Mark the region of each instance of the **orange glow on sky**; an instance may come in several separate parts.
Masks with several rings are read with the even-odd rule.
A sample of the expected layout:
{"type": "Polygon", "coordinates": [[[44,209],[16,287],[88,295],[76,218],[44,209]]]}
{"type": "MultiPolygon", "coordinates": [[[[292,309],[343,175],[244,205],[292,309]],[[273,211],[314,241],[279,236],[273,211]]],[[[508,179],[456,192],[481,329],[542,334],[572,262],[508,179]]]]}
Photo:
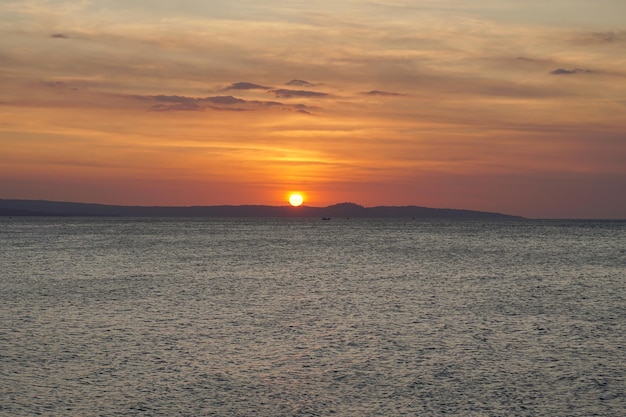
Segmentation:
{"type": "Polygon", "coordinates": [[[466,2],[448,1],[376,2],[322,1],[294,6],[273,0],[218,2],[192,0],[175,7],[166,0],[155,0],[147,7],[117,0],[78,2],[51,0],[46,2],[14,1],[0,3],[0,197],[136,205],[286,204],[286,193],[305,189],[306,205],[323,206],[347,201],[365,205],[412,205],[494,211],[530,217],[626,218],[626,23],[626,3],[604,0],[587,4],[557,0],[532,5],[512,0],[466,2]]]}

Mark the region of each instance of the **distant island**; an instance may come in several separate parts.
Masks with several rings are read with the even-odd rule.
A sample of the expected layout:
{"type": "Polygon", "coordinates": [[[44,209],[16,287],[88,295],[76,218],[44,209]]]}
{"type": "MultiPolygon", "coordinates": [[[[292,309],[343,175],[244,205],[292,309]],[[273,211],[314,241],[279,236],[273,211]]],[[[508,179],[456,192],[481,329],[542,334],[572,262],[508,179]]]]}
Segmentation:
{"type": "Polygon", "coordinates": [[[388,206],[366,207],[353,203],[341,203],[325,207],[299,206],[301,207],[256,205],[184,206],[127,206],[33,200],[0,199],[0,216],[38,216],[141,217],[228,217],[235,218],[246,217],[250,218],[259,217],[266,218],[270,217],[285,218],[394,218],[437,219],[522,219],[522,217],[498,213],[458,209],[438,208],[431,208],[416,206],[388,206]]]}

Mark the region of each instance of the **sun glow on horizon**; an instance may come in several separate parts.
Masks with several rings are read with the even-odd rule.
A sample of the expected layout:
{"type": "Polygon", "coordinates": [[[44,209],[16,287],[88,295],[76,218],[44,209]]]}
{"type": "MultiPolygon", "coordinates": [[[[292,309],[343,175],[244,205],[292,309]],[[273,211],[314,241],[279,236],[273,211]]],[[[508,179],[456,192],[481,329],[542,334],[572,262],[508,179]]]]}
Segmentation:
{"type": "Polygon", "coordinates": [[[289,196],[289,202],[292,206],[296,207],[301,205],[304,201],[303,195],[300,193],[291,193],[289,196]]]}

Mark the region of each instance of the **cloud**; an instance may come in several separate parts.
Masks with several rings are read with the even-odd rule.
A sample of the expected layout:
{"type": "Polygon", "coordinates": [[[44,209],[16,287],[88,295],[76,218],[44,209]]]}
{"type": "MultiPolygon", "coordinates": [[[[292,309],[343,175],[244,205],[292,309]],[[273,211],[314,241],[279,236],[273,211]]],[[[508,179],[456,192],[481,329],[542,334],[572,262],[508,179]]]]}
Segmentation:
{"type": "Polygon", "coordinates": [[[389,92],[377,90],[372,90],[370,91],[361,93],[361,94],[373,96],[406,96],[406,94],[397,93],[393,92],[389,92]]]}
{"type": "Polygon", "coordinates": [[[315,85],[305,80],[294,79],[290,81],[285,85],[294,86],[312,87],[315,85]]]}
{"type": "Polygon", "coordinates": [[[228,107],[212,106],[208,106],[205,108],[218,111],[229,111],[240,112],[249,111],[252,109],[241,108],[243,107],[228,107]]]}
{"type": "Polygon", "coordinates": [[[45,86],[45,87],[58,89],[59,88],[65,88],[67,87],[65,83],[60,81],[41,81],[41,85],[45,86]]]}
{"type": "Polygon", "coordinates": [[[62,33],[55,33],[50,35],[50,38],[61,39],[68,39],[71,37],[67,35],[62,33]]]}
{"type": "Polygon", "coordinates": [[[153,111],[200,111],[207,110],[230,111],[250,111],[277,108],[284,110],[290,110],[310,114],[309,109],[312,109],[304,104],[286,105],[283,103],[276,101],[247,100],[228,95],[229,96],[192,97],[176,95],[158,95],[154,96],[131,96],[134,100],[151,101],[156,103],[148,110],[153,111]]]}
{"type": "Polygon", "coordinates": [[[276,89],[274,90],[270,90],[271,93],[275,94],[276,97],[283,98],[306,97],[320,98],[330,96],[326,93],[324,93],[302,90],[280,89],[276,89]]]}
{"type": "Polygon", "coordinates": [[[200,105],[199,100],[195,98],[175,95],[170,96],[166,95],[158,95],[150,97],[150,98],[158,103],[149,110],[154,111],[198,111],[202,110],[202,106],[200,105]]]}
{"type": "Polygon", "coordinates": [[[228,105],[241,104],[246,103],[246,100],[241,99],[231,96],[216,96],[212,97],[207,97],[203,99],[198,99],[203,101],[207,101],[211,103],[222,105],[228,105]]]}
{"type": "Polygon", "coordinates": [[[198,100],[199,99],[189,97],[174,95],[170,96],[166,95],[158,95],[156,96],[152,96],[152,97],[155,101],[169,103],[179,103],[194,102],[198,100]]]}
{"type": "Polygon", "coordinates": [[[65,82],[60,81],[43,80],[32,84],[31,85],[36,88],[40,88],[41,87],[50,91],[56,91],[57,93],[74,92],[78,91],[79,89],[65,82]]]}
{"type": "Polygon", "coordinates": [[[272,87],[268,87],[248,82],[236,82],[225,88],[224,91],[233,90],[253,90],[257,89],[264,90],[268,90],[272,87]]]}
{"type": "Polygon", "coordinates": [[[556,69],[550,72],[550,73],[554,75],[569,75],[581,73],[593,73],[594,71],[587,69],[575,68],[570,70],[561,68],[556,69]]]}
{"type": "Polygon", "coordinates": [[[217,96],[201,98],[181,96],[177,95],[158,95],[156,96],[152,96],[152,99],[158,102],[163,103],[190,104],[199,104],[203,102],[208,102],[213,104],[224,105],[228,105],[241,104],[246,103],[246,100],[241,99],[231,96],[217,96]]]}
{"type": "Polygon", "coordinates": [[[186,103],[160,104],[155,105],[149,109],[151,111],[201,111],[202,107],[196,103],[192,102],[188,102],[186,103]]]}
{"type": "Polygon", "coordinates": [[[246,100],[241,99],[231,96],[217,96],[201,98],[173,95],[158,95],[150,97],[155,101],[159,103],[151,108],[152,111],[199,111],[208,108],[216,110],[233,110],[233,106],[247,104],[246,100]]]}
{"type": "Polygon", "coordinates": [[[246,102],[255,105],[268,107],[275,106],[280,106],[284,105],[283,103],[274,101],[264,101],[252,100],[246,102]]]}
{"type": "Polygon", "coordinates": [[[518,56],[516,59],[520,61],[537,62],[542,62],[542,61],[537,59],[525,57],[523,56],[518,56]]]}
{"type": "Polygon", "coordinates": [[[626,41],[626,32],[620,32],[608,31],[606,32],[597,32],[592,34],[594,40],[605,42],[613,42],[626,41]]]}
{"type": "Polygon", "coordinates": [[[318,109],[318,108],[313,107],[302,104],[297,104],[292,106],[292,110],[294,110],[297,112],[310,115],[311,114],[313,114],[311,110],[318,109]]]}

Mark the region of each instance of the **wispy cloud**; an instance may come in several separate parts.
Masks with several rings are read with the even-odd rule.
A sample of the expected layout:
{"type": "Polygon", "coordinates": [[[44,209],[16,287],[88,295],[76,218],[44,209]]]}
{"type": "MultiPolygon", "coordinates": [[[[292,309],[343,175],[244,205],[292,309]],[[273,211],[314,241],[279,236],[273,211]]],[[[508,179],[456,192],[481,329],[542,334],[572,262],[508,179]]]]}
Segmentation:
{"type": "Polygon", "coordinates": [[[205,101],[216,104],[223,105],[229,105],[242,104],[246,103],[246,100],[238,98],[231,96],[216,96],[212,97],[207,97],[203,99],[200,99],[201,101],[205,101]]]}
{"type": "Polygon", "coordinates": [[[61,33],[54,33],[49,36],[50,38],[61,39],[69,39],[70,37],[71,36],[61,33]]]}
{"type": "Polygon", "coordinates": [[[45,80],[40,82],[41,85],[46,87],[48,88],[59,89],[63,89],[68,88],[68,86],[65,82],[57,81],[47,81],[45,80]]]}
{"type": "Polygon", "coordinates": [[[193,97],[177,95],[157,95],[155,96],[133,96],[133,98],[143,101],[151,101],[155,103],[149,110],[152,111],[196,111],[211,110],[234,111],[250,111],[277,108],[277,109],[290,110],[305,113],[310,113],[311,108],[303,104],[294,104],[288,105],[281,102],[262,100],[247,100],[229,95],[225,96],[193,97]]]}
{"type": "Polygon", "coordinates": [[[320,98],[329,97],[329,94],[325,93],[303,90],[279,89],[271,90],[269,91],[277,97],[280,98],[320,98]]]}
{"type": "Polygon", "coordinates": [[[397,93],[378,90],[371,90],[371,91],[360,93],[364,95],[375,96],[391,96],[389,97],[396,96],[406,96],[406,94],[397,93]]]}
{"type": "Polygon", "coordinates": [[[171,96],[163,95],[159,95],[146,98],[151,99],[157,103],[150,108],[151,111],[199,111],[203,109],[200,100],[196,98],[175,95],[171,96]]]}
{"type": "Polygon", "coordinates": [[[285,84],[291,86],[310,87],[314,87],[315,85],[307,81],[298,79],[294,79],[290,81],[285,84]]]}
{"type": "Polygon", "coordinates": [[[611,43],[618,42],[626,42],[626,32],[622,31],[623,32],[607,31],[605,32],[594,32],[592,35],[593,39],[598,41],[611,43]]]}
{"type": "Polygon", "coordinates": [[[188,103],[181,103],[161,104],[157,104],[151,107],[150,111],[162,112],[173,111],[200,111],[204,109],[196,103],[192,102],[188,103]]]}
{"type": "Polygon", "coordinates": [[[224,91],[235,90],[268,90],[272,88],[270,87],[269,87],[253,83],[247,82],[237,82],[230,85],[224,89],[224,91]]]}
{"type": "Polygon", "coordinates": [[[578,68],[570,69],[559,68],[552,71],[551,70],[551,74],[556,75],[567,75],[580,74],[584,74],[593,73],[594,71],[587,69],[578,68]]]}

